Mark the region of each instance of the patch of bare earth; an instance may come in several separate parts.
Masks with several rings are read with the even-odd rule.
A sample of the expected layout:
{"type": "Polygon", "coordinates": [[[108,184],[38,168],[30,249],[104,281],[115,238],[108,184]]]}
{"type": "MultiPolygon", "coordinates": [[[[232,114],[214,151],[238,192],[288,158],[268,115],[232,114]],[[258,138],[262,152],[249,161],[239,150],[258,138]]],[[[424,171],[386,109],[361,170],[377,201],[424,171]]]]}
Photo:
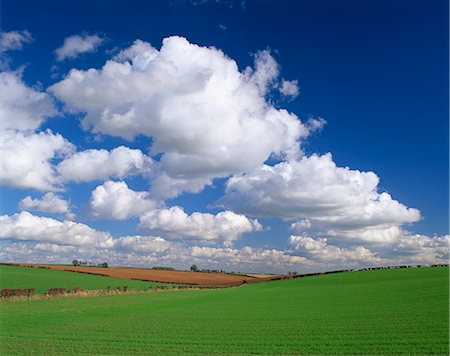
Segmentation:
{"type": "Polygon", "coordinates": [[[253,283],[278,279],[287,277],[276,275],[270,277],[262,278],[257,278],[249,276],[218,273],[195,272],[181,271],[151,270],[152,269],[115,267],[104,268],[94,267],[79,267],[55,265],[27,264],[25,266],[40,268],[46,268],[50,269],[106,276],[125,279],[182,284],[187,284],[203,286],[236,286],[245,283],[253,283]]]}

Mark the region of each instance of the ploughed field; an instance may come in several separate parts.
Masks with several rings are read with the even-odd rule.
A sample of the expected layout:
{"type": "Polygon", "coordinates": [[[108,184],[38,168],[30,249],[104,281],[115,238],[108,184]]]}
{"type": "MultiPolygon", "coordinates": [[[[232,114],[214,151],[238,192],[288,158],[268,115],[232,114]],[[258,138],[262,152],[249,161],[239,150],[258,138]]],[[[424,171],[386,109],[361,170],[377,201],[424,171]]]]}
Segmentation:
{"type": "Polygon", "coordinates": [[[53,270],[68,271],[95,274],[116,278],[157,282],[164,282],[168,283],[216,286],[227,286],[240,285],[245,281],[248,283],[260,282],[266,280],[270,280],[274,278],[280,278],[286,276],[267,275],[262,278],[253,276],[218,273],[194,272],[171,270],[156,270],[139,268],[117,267],[104,268],[94,267],[78,267],[58,265],[40,265],[30,264],[26,266],[48,268],[53,270]]]}
{"type": "Polygon", "coordinates": [[[243,285],[235,288],[208,290],[172,290],[156,293],[124,294],[94,297],[33,300],[0,303],[0,354],[114,354],[180,354],[184,353],[203,354],[358,354],[375,355],[400,354],[411,355],[448,355],[448,311],[448,267],[387,270],[342,273],[243,285]]]}

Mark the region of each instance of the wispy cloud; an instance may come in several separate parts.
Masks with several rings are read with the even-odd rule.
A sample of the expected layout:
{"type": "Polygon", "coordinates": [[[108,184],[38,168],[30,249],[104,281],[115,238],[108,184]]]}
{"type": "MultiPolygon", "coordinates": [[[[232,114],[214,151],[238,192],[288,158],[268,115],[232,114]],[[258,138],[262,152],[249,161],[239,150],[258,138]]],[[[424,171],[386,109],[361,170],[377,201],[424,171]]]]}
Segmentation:
{"type": "Polygon", "coordinates": [[[59,62],[67,59],[73,59],[84,53],[95,52],[102,43],[104,39],[97,35],[91,35],[84,33],[80,35],[73,35],[65,38],[64,42],[62,46],[55,50],[56,58],[59,62]]]}
{"type": "Polygon", "coordinates": [[[24,44],[32,42],[32,35],[26,30],[21,31],[0,32],[0,53],[13,50],[21,50],[24,44]]]}

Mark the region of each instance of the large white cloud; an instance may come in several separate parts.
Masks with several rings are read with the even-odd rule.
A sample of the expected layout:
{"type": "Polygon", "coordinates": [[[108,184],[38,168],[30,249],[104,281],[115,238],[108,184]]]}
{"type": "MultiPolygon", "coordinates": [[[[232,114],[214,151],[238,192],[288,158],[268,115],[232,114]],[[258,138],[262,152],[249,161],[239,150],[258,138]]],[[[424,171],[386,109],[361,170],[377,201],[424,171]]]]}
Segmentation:
{"type": "Polygon", "coordinates": [[[31,210],[44,212],[51,213],[70,213],[70,203],[66,200],[51,192],[46,194],[39,199],[34,199],[30,196],[26,197],[20,201],[19,206],[21,210],[31,210]]]}
{"type": "MultiPolygon", "coordinates": [[[[295,115],[281,109],[275,109],[265,98],[266,89],[278,76],[277,64],[266,50],[256,56],[256,70],[248,69],[241,73],[236,63],[216,48],[197,46],[180,37],[165,38],[159,51],[143,41],[139,41],[105,64],[102,69],[71,70],[65,79],[49,88],[50,92],[63,101],[67,109],[87,113],[82,121],[84,127],[94,131],[131,139],[139,134],[154,138],[152,153],[163,153],[155,183],[158,187],[167,183],[178,189],[164,190],[163,194],[174,196],[184,190],[196,191],[216,177],[222,177],[251,170],[266,161],[271,154],[294,157],[299,155],[299,140],[308,134],[308,130],[295,115]]],[[[153,194],[161,194],[159,188],[153,194]]]]}
{"type": "Polygon", "coordinates": [[[234,211],[254,216],[267,217],[278,217],[288,219],[296,219],[307,218],[312,223],[320,223],[334,228],[351,229],[374,226],[397,225],[409,222],[414,222],[420,219],[420,213],[417,209],[409,208],[395,200],[387,193],[378,193],[379,178],[373,172],[364,172],[336,166],[330,154],[321,156],[315,155],[297,160],[282,162],[273,166],[265,165],[249,174],[229,178],[226,189],[226,195],[220,200],[220,204],[234,211]]]}
{"type": "Polygon", "coordinates": [[[60,189],[56,171],[52,164],[52,160],[63,157],[75,150],[72,144],[59,134],[54,134],[49,130],[38,133],[24,133],[11,130],[4,130],[0,138],[0,146],[2,151],[2,155],[0,175],[0,184],[18,188],[32,188],[44,191],[50,191],[60,189]]]}
{"type": "Polygon", "coordinates": [[[55,50],[56,57],[59,62],[66,59],[73,59],[84,53],[92,52],[96,51],[103,41],[101,37],[97,35],[91,35],[84,33],[80,35],[73,35],[65,38],[63,45],[59,48],[55,50]]]}
{"type": "Polygon", "coordinates": [[[32,215],[28,212],[25,211],[11,216],[6,215],[0,216],[0,223],[1,227],[0,234],[0,238],[5,239],[46,242],[64,245],[87,246],[95,246],[105,248],[112,247],[114,242],[110,234],[106,232],[100,232],[95,230],[84,224],[68,221],[67,220],[62,222],[54,219],[32,215]]]}
{"type": "Polygon", "coordinates": [[[243,233],[262,230],[262,228],[258,221],[249,219],[243,215],[236,214],[230,211],[224,211],[215,215],[207,213],[203,213],[195,212],[189,215],[180,207],[174,206],[167,209],[159,209],[150,211],[141,216],[140,221],[140,228],[161,232],[170,237],[179,238],[184,238],[198,240],[205,242],[222,242],[227,245],[231,244],[235,240],[239,238],[243,233]]]}
{"type": "Polygon", "coordinates": [[[5,71],[0,73],[0,129],[33,130],[39,127],[44,120],[48,117],[55,115],[57,112],[49,95],[29,87],[23,82],[20,76],[20,72],[5,71]]]}
{"type": "Polygon", "coordinates": [[[126,183],[122,181],[120,182],[108,181],[98,186],[92,191],[90,204],[92,215],[97,218],[106,218],[118,220],[123,220],[133,216],[139,216],[151,210],[155,209],[158,205],[156,201],[149,199],[149,195],[148,192],[137,192],[129,189],[126,183]]]}
{"type": "Polygon", "coordinates": [[[57,169],[61,180],[67,182],[86,182],[98,180],[104,180],[112,177],[117,178],[124,178],[128,176],[139,174],[149,174],[152,163],[152,159],[141,152],[141,150],[127,148],[129,147],[120,146],[109,151],[104,149],[89,149],[75,153],[68,157],[58,164],[57,169]]]}

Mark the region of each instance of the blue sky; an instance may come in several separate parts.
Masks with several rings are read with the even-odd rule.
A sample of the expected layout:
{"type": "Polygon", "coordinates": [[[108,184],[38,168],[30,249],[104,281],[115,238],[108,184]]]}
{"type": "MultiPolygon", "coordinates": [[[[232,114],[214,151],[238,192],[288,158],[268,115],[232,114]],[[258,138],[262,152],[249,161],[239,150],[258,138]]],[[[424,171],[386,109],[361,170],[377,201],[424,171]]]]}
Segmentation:
{"type": "Polygon", "coordinates": [[[444,1],[87,1],[1,1],[1,62],[3,73],[0,112],[9,144],[4,144],[2,175],[3,260],[65,261],[108,258],[112,263],[144,265],[167,262],[186,269],[193,260],[202,266],[258,271],[317,270],[337,267],[406,263],[435,263],[448,257],[448,3],[444,1]],[[110,60],[122,68],[132,64],[130,73],[107,76],[101,69],[110,60]],[[27,156],[26,148],[38,154],[45,145],[51,152],[34,158],[44,163],[39,167],[16,158],[27,156]],[[137,64],[139,58],[155,54],[159,61],[176,64],[177,74],[153,61],[137,64]],[[231,98],[227,106],[207,104],[212,97],[220,101],[222,97],[231,98]],[[38,144],[33,148],[20,146],[21,139],[38,144]],[[186,45],[198,62],[185,59],[186,45]],[[34,224],[48,227],[37,237],[34,224]],[[112,89],[109,97],[103,97],[106,88],[118,88],[123,85],[123,91],[112,89]],[[164,52],[162,40],[175,35],[164,52]],[[23,178],[28,169],[35,169],[35,177],[23,178]],[[55,229],[73,237],[59,239],[55,229]],[[82,81],[68,73],[75,68],[82,81]],[[122,157],[113,149],[123,145],[122,157]],[[97,73],[89,78],[89,67],[97,73]]]}

